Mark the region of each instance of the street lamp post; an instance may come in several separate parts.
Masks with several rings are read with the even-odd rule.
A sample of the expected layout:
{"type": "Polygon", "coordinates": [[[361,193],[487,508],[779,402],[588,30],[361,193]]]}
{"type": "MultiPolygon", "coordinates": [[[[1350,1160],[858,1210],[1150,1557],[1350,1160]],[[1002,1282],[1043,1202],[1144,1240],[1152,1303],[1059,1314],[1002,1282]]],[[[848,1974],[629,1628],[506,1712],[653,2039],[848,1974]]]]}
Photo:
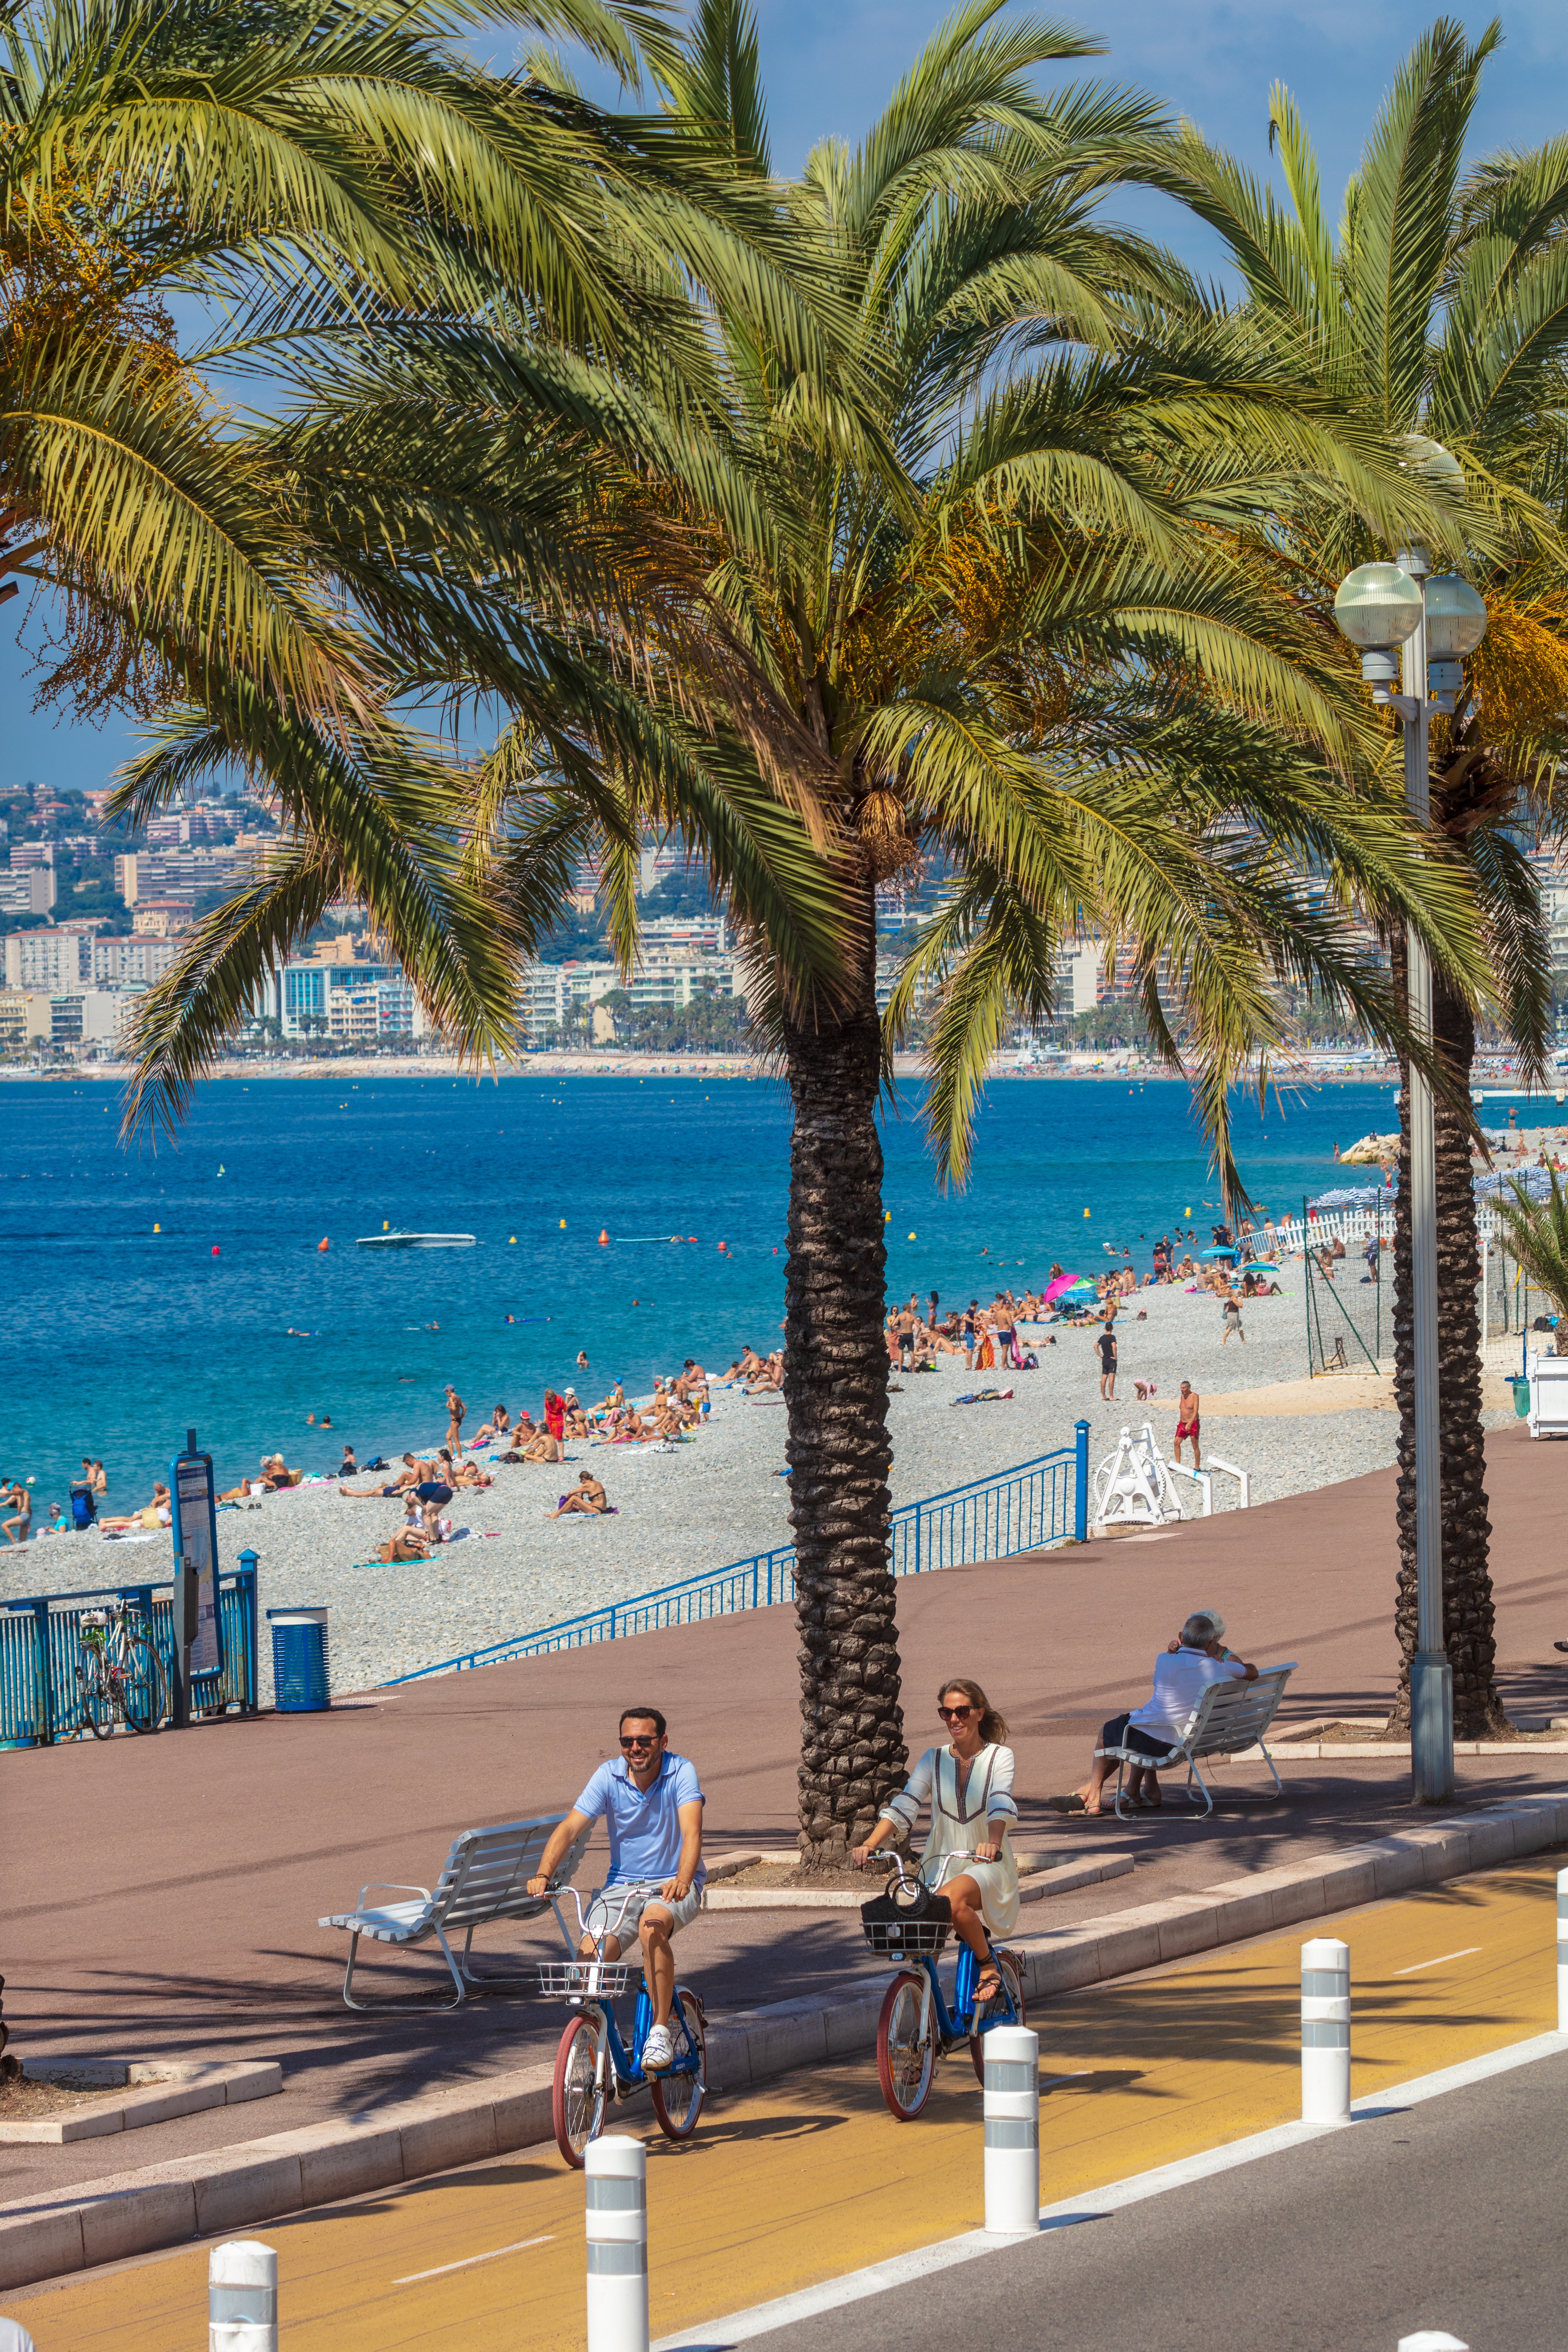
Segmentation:
{"type": "MultiPolygon", "coordinates": [[[[1452,1670],[1446,1651],[1443,1604],[1435,1117],[1430,1081],[1413,1061],[1409,1067],[1410,1201],[1414,1325],[1416,1527],[1417,1645],[1411,1669],[1413,1797],[1416,1803],[1446,1802],[1454,1793],[1452,1670]]],[[[1406,802],[1424,828],[1429,821],[1428,728],[1432,710],[1452,711],[1462,679],[1461,658],[1479,645],[1486,628],[1486,609],[1479,594],[1456,574],[1432,578],[1425,548],[1401,548],[1399,563],[1364,565],[1347,577],[1336,597],[1335,618],[1344,635],[1363,650],[1363,673],[1377,701],[1394,708],[1403,723],[1406,802]],[[1402,652],[1402,692],[1392,691],[1395,652],[1402,652]]],[[[1414,1036],[1430,1050],[1432,1039],[1432,974],[1425,944],[1406,929],[1408,1016],[1414,1036]]]]}

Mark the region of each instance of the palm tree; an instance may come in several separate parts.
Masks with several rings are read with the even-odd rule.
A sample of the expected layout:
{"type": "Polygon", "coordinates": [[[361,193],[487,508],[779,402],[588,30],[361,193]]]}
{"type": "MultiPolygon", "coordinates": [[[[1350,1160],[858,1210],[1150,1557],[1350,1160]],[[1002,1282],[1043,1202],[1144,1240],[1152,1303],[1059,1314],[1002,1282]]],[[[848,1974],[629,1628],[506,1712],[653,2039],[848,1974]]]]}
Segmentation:
{"type": "MultiPolygon", "coordinates": [[[[1318,384],[1393,437],[1407,436],[1414,466],[1431,466],[1433,440],[1459,460],[1469,501],[1448,526],[1489,606],[1490,626],[1450,720],[1434,722],[1430,822],[1441,855],[1468,871],[1503,1017],[1534,1075],[1551,1030],[1549,939],[1524,843],[1552,814],[1558,762],[1568,743],[1568,604],[1561,530],[1568,455],[1562,393],[1568,344],[1568,143],[1466,163],[1465,142],[1485,62],[1502,37],[1495,22],[1472,44],[1456,20],[1439,19],[1409,53],[1377,117],[1343,203],[1337,242],[1322,206],[1317,162],[1293,100],[1277,86],[1270,109],[1289,202],[1283,206],[1231,163],[1189,138],[1172,187],[1224,234],[1246,280],[1247,316],[1289,333],[1318,384]]],[[[1468,1105],[1477,1006],[1451,971],[1434,982],[1434,1045],[1447,1079],[1436,1105],[1444,1608],[1458,1733],[1473,1738],[1504,1723],[1495,1682],[1477,1296],[1479,1245],[1471,1165],[1476,1133],[1468,1105]]],[[[1408,1086],[1402,1096],[1401,1178],[1395,1228],[1395,1383],[1400,1410],[1398,1629],[1405,1660],[1393,1725],[1408,1724],[1408,1666],[1415,1647],[1415,1373],[1408,1202],[1408,1086]]],[[[1322,616],[1342,571],[1397,547],[1342,504],[1298,509],[1295,547],[1322,616]]],[[[1391,934],[1395,972],[1404,973],[1403,933],[1391,934]]]]}
{"type": "Polygon", "coordinates": [[[1501,1234],[1514,1258],[1544,1291],[1560,1318],[1568,1315],[1568,1198],[1555,1168],[1550,1171],[1550,1196],[1536,1200],[1524,1181],[1516,1177],[1510,1183],[1510,1201],[1499,1196],[1497,1210],[1501,1234]]]}
{"type": "MultiPolygon", "coordinates": [[[[496,695],[517,715],[468,783],[466,858],[501,940],[521,956],[560,905],[570,861],[595,833],[619,952],[636,955],[635,857],[644,826],[679,827],[708,862],[752,956],[748,1003],[775,1045],[794,1098],[785,1359],[803,1675],[802,1860],[808,1869],[838,1867],[905,1765],[889,1518],[879,1094],[918,986],[938,988],[930,1115],[940,1172],[962,1180],[977,1093],[1005,1018],[1050,1016],[1058,950],[1085,923],[1105,929],[1135,973],[1155,1048],[1190,1069],[1228,1183],[1227,1086],[1250,1055],[1280,1041],[1279,981],[1342,996],[1377,1035],[1402,1034],[1386,979],[1360,955],[1340,918],[1353,902],[1412,922],[1463,987],[1481,985],[1464,881],[1423,859],[1394,793],[1366,770],[1371,739],[1338,649],[1315,633],[1275,558],[1273,517],[1300,483],[1367,510],[1380,530],[1441,528],[1427,491],[1401,476],[1383,438],[1302,383],[1293,357],[1203,308],[1173,263],[1100,218],[1105,190],[1167,152],[1146,101],[1095,86],[1042,98],[1033,73],[1089,46],[972,0],[927,47],[858,150],[818,149],[795,184],[773,180],[752,16],[739,0],[705,0],[685,41],[644,36],[688,156],[731,175],[754,237],[699,278],[679,402],[659,354],[622,355],[620,420],[599,395],[589,437],[536,453],[519,432],[520,388],[543,362],[523,325],[506,319],[323,368],[288,439],[292,472],[355,558],[354,595],[401,653],[411,688],[496,695]],[[955,877],[948,903],[878,1015],[874,891],[886,876],[940,855],[955,877]],[[791,249],[818,337],[754,260],[774,238],[791,249]],[[1302,867],[1330,875],[1326,909],[1302,893],[1302,867]],[[388,565],[362,526],[372,483],[388,565]],[[535,561],[544,533],[568,560],[535,561]]],[[[223,992],[191,960],[158,994],[142,1101],[197,1064],[224,1021],[223,992]]],[[[245,908],[208,949],[237,991],[248,969],[245,908]]],[[[146,772],[159,790],[184,755],[173,736],[146,772]]]]}

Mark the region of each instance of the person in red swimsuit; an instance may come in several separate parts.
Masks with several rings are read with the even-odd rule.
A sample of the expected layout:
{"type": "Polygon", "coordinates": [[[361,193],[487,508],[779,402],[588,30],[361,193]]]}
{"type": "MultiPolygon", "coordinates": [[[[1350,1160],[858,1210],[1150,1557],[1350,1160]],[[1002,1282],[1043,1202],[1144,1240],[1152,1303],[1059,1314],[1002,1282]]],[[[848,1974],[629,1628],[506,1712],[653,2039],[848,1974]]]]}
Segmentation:
{"type": "Polygon", "coordinates": [[[1184,1378],[1181,1383],[1178,1403],[1178,1423],[1175,1433],[1174,1461],[1181,1463],[1183,1441],[1191,1439],[1194,1471],[1201,1469],[1200,1448],[1200,1419],[1201,1397],[1192,1389],[1189,1381],[1184,1378]]]}

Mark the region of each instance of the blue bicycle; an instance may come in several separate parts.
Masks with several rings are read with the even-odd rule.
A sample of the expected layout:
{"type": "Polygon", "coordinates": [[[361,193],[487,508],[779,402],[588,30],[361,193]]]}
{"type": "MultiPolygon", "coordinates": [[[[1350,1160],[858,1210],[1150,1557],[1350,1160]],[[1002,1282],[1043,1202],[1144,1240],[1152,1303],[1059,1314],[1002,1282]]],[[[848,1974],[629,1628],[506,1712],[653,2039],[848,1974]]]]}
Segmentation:
{"type": "Polygon", "coordinates": [[[910,1962],[888,1989],[879,2021],[877,2048],[879,2083],[887,2106],[898,2120],[913,2120],[927,2101],[937,2057],[949,2055],[967,2042],[976,2074],[984,2086],[983,2037],[995,2025],[1025,2025],[1025,2004],[1016,1955],[987,1942],[1000,1979],[1000,1990],[977,2017],[975,1993],[981,1964],[967,1945],[960,1946],[950,2014],[935,1965],[952,1928],[946,1904],[936,1900],[951,1866],[974,1858],[971,1852],[944,1855],[931,1885],[919,1870],[911,1877],[895,1855],[887,1902],[867,1907],[884,1915],[862,1920],[869,1948],[879,1957],[910,1962]]]}
{"type": "MultiPolygon", "coordinates": [[[[694,2133],[705,2095],[706,2022],[701,1999],[689,1987],[677,1983],[669,2022],[675,2052],[671,2067],[650,2076],[642,2069],[642,2054],[652,2022],[652,2002],[645,1981],[637,1986],[629,2052],[622,2040],[613,2004],[640,1960],[605,1961],[603,1948],[612,1936],[620,1941],[621,1926],[635,1897],[659,1893],[659,1882],[634,1883],[608,1891],[623,1897],[616,1919],[594,1939],[596,1957],[539,1964],[539,1992],[565,1998],[573,2011],[557,2049],[552,2086],[552,2123],[557,2144],[567,2165],[581,2169],[588,2145],[601,2133],[609,2105],[648,2088],[658,2126],[670,2139],[682,2142],[694,2133]]],[[[575,1888],[569,1889],[577,1911],[580,1940],[588,1935],[582,1898],[575,1888]]],[[[555,1906],[570,1949],[572,1939],[555,1906]]]]}

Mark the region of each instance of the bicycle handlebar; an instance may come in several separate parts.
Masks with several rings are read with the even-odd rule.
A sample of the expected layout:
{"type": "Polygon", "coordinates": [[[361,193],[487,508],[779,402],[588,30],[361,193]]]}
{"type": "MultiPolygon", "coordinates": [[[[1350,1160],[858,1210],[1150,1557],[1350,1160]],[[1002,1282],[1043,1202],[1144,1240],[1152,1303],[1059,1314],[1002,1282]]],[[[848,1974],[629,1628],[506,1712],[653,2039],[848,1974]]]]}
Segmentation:
{"type": "MultiPolygon", "coordinates": [[[[612,1935],[618,1937],[631,1902],[637,1895],[661,1895],[666,1881],[624,1882],[620,1887],[597,1890],[590,1898],[589,1907],[616,1892],[620,1892],[622,1899],[619,1911],[613,1925],[608,1925],[595,1939],[600,1946],[612,1935]]],[[[570,1895],[576,1909],[580,1934],[586,1937],[588,1933],[581,1892],[574,1885],[563,1887],[552,1881],[546,1891],[551,1899],[563,1893],[570,1895]]]]}
{"type": "MultiPolygon", "coordinates": [[[[946,1876],[949,1865],[977,1858],[974,1850],[954,1850],[938,1858],[941,1864],[934,1884],[931,1884],[930,1892],[938,1892],[946,1876]]],[[[890,1857],[894,1871],[903,1887],[912,1893],[917,1885],[926,1883],[921,1876],[921,1866],[918,1864],[912,1876],[905,1870],[903,1863],[896,1852],[892,1852],[890,1857]]]]}

